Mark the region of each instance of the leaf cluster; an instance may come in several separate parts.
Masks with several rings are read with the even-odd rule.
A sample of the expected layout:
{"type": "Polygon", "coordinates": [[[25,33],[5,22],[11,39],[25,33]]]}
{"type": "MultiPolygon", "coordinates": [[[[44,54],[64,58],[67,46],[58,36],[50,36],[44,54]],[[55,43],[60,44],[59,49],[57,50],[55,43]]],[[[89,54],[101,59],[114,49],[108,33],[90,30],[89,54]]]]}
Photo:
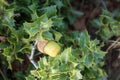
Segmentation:
{"type": "MultiPolygon", "coordinates": [[[[44,57],[40,57],[40,60],[38,61],[39,67],[38,69],[34,69],[34,70],[29,69],[28,73],[29,72],[25,78],[27,80],[77,80],[81,79],[86,80],[90,79],[99,80],[107,75],[105,73],[102,69],[103,64],[103,59],[105,55],[105,52],[101,51],[101,46],[99,40],[95,39],[96,40],[91,40],[87,30],[82,31],[82,32],[78,31],[74,31],[69,34],[66,33],[67,29],[68,31],[68,26],[66,25],[72,24],[73,20],[72,21],[73,18],[70,13],[74,12],[73,9],[66,11],[67,8],[68,10],[68,4],[71,0],[45,0],[47,1],[41,0],[22,0],[24,1],[18,0],[14,0],[16,1],[9,0],[8,3],[4,0],[2,0],[0,7],[1,12],[0,13],[0,23],[1,21],[0,28],[0,34],[1,36],[5,36],[7,40],[6,42],[0,42],[0,47],[3,51],[0,55],[5,57],[6,58],[1,61],[6,61],[6,67],[7,65],[9,69],[13,69],[11,63],[16,60],[18,60],[22,63],[23,59],[26,54],[30,54],[33,44],[35,40],[42,40],[46,39],[49,40],[53,40],[57,42],[61,45],[62,49],[60,54],[57,57],[53,58],[49,56],[45,55],[44,57]],[[66,22],[64,21],[64,17],[70,21],[66,22]],[[67,14],[65,16],[65,13],[69,13],[67,14]],[[64,11],[66,12],[61,12],[64,11]]],[[[80,16],[83,14],[79,12],[75,12],[74,14],[78,14],[80,16]]],[[[24,75],[23,74],[19,72],[17,76],[22,75],[24,75]]],[[[109,20],[109,18],[108,17],[100,16],[105,18],[109,20]]],[[[101,18],[101,21],[103,21],[103,18],[101,18]]],[[[113,30],[115,29],[116,31],[116,26],[113,30]]],[[[38,50],[36,50],[37,54],[38,50]]]]}
{"type": "Polygon", "coordinates": [[[117,10],[112,13],[108,12],[110,11],[104,10],[103,9],[101,16],[100,15],[99,19],[96,19],[92,21],[92,25],[97,28],[98,28],[97,34],[100,35],[103,40],[107,40],[114,36],[116,36],[116,37],[120,35],[120,25],[119,27],[120,23],[119,11],[120,12],[119,10],[117,10]]]}

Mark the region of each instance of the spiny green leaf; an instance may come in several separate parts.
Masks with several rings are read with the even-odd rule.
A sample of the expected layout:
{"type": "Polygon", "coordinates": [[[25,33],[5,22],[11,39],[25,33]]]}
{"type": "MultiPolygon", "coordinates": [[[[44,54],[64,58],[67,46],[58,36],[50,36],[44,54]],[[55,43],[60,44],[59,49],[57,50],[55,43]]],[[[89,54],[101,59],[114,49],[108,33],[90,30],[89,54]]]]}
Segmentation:
{"type": "Polygon", "coordinates": [[[50,6],[40,9],[42,10],[39,11],[42,11],[47,14],[48,17],[51,17],[56,15],[57,10],[55,5],[53,6],[54,5],[50,6]]]}
{"type": "Polygon", "coordinates": [[[7,48],[4,48],[4,50],[3,55],[6,56],[10,56],[11,54],[10,55],[11,50],[8,46],[7,48]]]}
{"type": "Polygon", "coordinates": [[[13,55],[12,54],[11,48],[9,47],[5,48],[4,47],[3,55],[7,58],[8,64],[8,68],[11,69],[12,69],[12,65],[11,64],[14,59],[13,55]]]}
{"type": "Polygon", "coordinates": [[[46,31],[42,33],[42,35],[44,38],[45,39],[49,40],[53,40],[53,34],[51,32],[47,31],[46,31]]]}
{"type": "Polygon", "coordinates": [[[105,15],[112,17],[112,15],[108,10],[104,10],[103,8],[102,12],[104,16],[105,15]]]}
{"type": "Polygon", "coordinates": [[[58,41],[61,39],[62,35],[61,33],[54,30],[53,31],[53,32],[55,36],[55,40],[58,41]]]}
{"type": "Polygon", "coordinates": [[[51,19],[47,20],[49,21],[44,22],[40,22],[40,27],[45,28],[51,28],[53,25],[53,23],[51,19]]]}
{"type": "Polygon", "coordinates": [[[61,0],[55,0],[55,3],[59,9],[63,7],[64,5],[61,0]]]}
{"type": "Polygon", "coordinates": [[[2,49],[8,47],[9,45],[9,43],[7,43],[1,42],[0,45],[1,50],[2,49]]]}
{"type": "Polygon", "coordinates": [[[28,6],[31,11],[32,11],[31,16],[32,16],[32,20],[35,20],[40,17],[37,15],[36,7],[37,8],[36,4],[31,4],[33,5],[28,6]]]}
{"type": "Polygon", "coordinates": [[[12,29],[15,25],[14,21],[15,22],[14,18],[13,20],[14,13],[13,9],[9,9],[5,11],[7,12],[6,13],[3,20],[3,25],[7,26],[7,28],[8,26],[10,30],[11,29],[12,31],[12,29]]]}
{"type": "Polygon", "coordinates": [[[48,20],[48,16],[45,14],[42,15],[36,19],[36,23],[39,24],[42,22],[47,22],[48,20]]]}
{"type": "Polygon", "coordinates": [[[36,11],[37,6],[35,5],[37,4],[33,4],[27,7],[33,12],[36,11]]]}
{"type": "Polygon", "coordinates": [[[45,57],[41,58],[41,59],[38,63],[40,69],[43,69],[50,64],[48,62],[46,58],[46,57],[45,57]]]}
{"type": "Polygon", "coordinates": [[[35,36],[37,32],[39,32],[40,29],[38,24],[34,23],[36,22],[30,23],[26,22],[22,25],[24,25],[24,29],[29,35],[31,37],[35,36]]]}
{"type": "Polygon", "coordinates": [[[73,57],[71,53],[71,47],[66,49],[61,53],[60,57],[63,62],[67,63],[73,59],[73,57]]]}
{"type": "Polygon", "coordinates": [[[75,70],[75,69],[71,71],[72,73],[71,78],[70,76],[70,80],[78,80],[82,79],[82,73],[81,75],[80,70],[75,70]]]}
{"type": "Polygon", "coordinates": [[[37,79],[30,75],[24,78],[27,80],[37,80],[37,79]]]}
{"type": "Polygon", "coordinates": [[[84,63],[87,68],[88,66],[88,68],[92,66],[94,58],[93,54],[87,53],[89,54],[84,55],[86,56],[85,61],[84,63]]]}
{"type": "Polygon", "coordinates": [[[62,26],[63,26],[63,21],[62,23],[63,18],[53,17],[52,16],[53,25],[58,27],[55,28],[62,26]]]}
{"type": "Polygon", "coordinates": [[[102,26],[98,19],[94,19],[91,23],[94,27],[99,28],[103,27],[102,26]]]}

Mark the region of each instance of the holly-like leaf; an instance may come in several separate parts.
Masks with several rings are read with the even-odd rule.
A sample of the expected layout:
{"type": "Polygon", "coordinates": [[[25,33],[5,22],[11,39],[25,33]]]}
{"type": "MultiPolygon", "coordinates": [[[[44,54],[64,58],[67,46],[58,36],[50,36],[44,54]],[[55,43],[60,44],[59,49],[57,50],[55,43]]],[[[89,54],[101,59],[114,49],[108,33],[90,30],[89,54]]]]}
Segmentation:
{"type": "Polygon", "coordinates": [[[39,80],[35,78],[34,77],[30,75],[24,78],[27,80],[39,80]]]}
{"type": "Polygon", "coordinates": [[[36,22],[30,23],[26,22],[22,25],[24,25],[24,29],[29,35],[31,37],[35,36],[37,32],[39,32],[40,29],[38,24],[34,23],[36,22]]]}
{"type": "Polygon", "coordinates": [[[59,9],[63,7],[64,5],[62,1],[60,0],[55,0],[55,3],[59,9]]]}
{"type": "Polygon", "coordinates": [[[9,26],[9,29],[13,30],[11,29],[15,26],[15,22],[14,24],[15,20],[13,18],[14,14],[14,10],[13,9],[9,9],[4,12],[6,13],[5,16],[2,17],[4,17],[3,21],[3,25],[7,26],[8,28],[9,26]]]}
{"type": "Polygon", "coordinates": [[[13,62],[14,58],[12,55],[13,52],[12,52],[10,47],[6,47],[8,48],[4,48],[3,55],[7,58],[8,64],[8,68],[11,69],[12,69],[12,67],[11,63],[13,62]]]}
{"type": "Polygon", "coordinates": [[[54,5],[50,6],[40,9],[42,10],[39,11],[43,11],[42,12],[47,14],[48,17],[51,17],[56,15],[57,10],[55,5],[53,6],[54,5]]]}
{"type": "Polygon", "coordinates": [[[70,80],[78,80],[82,79],[82,73],[81,75],[80,70],[76,70],[74,68],[71,72],[72,74],[70,78],[70,80]]]}
{"type": "Polygon", "coordinates": [[[98,19],[94,19],[91,23],[94,27],[99,28],[103,27],[102,26],[102,25],[98,19]]]}
{"type": "Polygon", "coordinates": [[[52,16],[53,25],[58,27],[55,28],[60,27],[60,29],[63,25],[63,21],[62,23],[63,18],[59,18],[57,16],[53,17],[52,16]]]}
{"type": "Polygon", "coordinates": [[[53,40],[53,34],[51,32],[47,31],[46,31],[42,33],[42,35],[44,38],[45,39],[49,40],[53,40]]]}
{"type": "Polygon", "coordinates": [[[39,18],[38,17],[36,21],[39,23],[41,22],[45,22],[48,21],[48,17],[47,14],[45,14],[41,15],[39,18]]]}
{"type": "Polygon", "coordinates": [[[87,53],[89,54],[84,55],[86,56],[85,59],[85,63],[84,61],[85,66],[89,68],[90,67],[92,66],[94,58],[93,54],[87,53]]]}
{"type": "Polygon", "coordinates": [[[60,57],[63,62],[67,63],[74,59],[73,55],[72,57],[71,49],[72,51],[71,47],[66,49],[61,53],[60,57]]]}
{"type": "Polygon", "coordinates": [[[62,35],[61,33],[54,30],[53,31],[53,32],[55,36],[55,40],[58,41],[61,39],[62,35]]]}
{"type": "Polygon", "coordinates": [[[51,19],[47,20],[49,21],[44,22],[40,22],[40,26],[43,28],[48,29],[52,27],[53,25],[53,23],[51,19]]]}

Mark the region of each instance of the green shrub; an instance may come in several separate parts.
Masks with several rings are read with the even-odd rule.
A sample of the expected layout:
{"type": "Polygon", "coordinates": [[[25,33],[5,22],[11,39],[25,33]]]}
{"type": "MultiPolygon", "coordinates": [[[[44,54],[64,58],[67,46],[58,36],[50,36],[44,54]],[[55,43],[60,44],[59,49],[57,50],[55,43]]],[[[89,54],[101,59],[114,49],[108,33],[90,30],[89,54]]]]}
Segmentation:
{"type": "MultiPolygon", "coordinates": [[[[9,1],[8,5],[4,0],[2,0],[0,10],[1,10],[0,14],[2,14],[0,17],[1,21],[0,22],[0,35],[5,36],[6,36],[7,40],[6,42],[1,42],[0,44],[0,48],[4,50],[3,51],[0,55],[5,57],[6,58],[1,60],[3,61],[7,61],[6,66],[10,69],[12,69],[11,63],[16,60],[19,60],[22,64],[23,58],[24,60],[23,56],[31,53],[32,48],[33,44],[36,40],[42,40],[46,39],[49,40],[53,40],[60,44],[62,49],[60,54],[56,57],[55,58],[45,55],[44,57],[40,57],[40,59],[38,62],[38,69],[29,69],[28,74],[25,75],[21,73],[19,73],[16,75],[19,80],[20,78],[18,77],[22,77],[20,75],[26,76],[25,79],[28,80],[77,80],[81,79],[86,80],[91,79],[95,80],[99,80],[106,76],[106,74],[102,68],[104,64],[103,59],[105,55],[105,52],[101,51],[101,46],[99,40],[95,39],[96,40],[91,40],[87,30],[81,31],[83,32],[77,31],[73,31],[69,34],[67,33],[68,29],[67,25],[72,23],[72,20],[67,23],[62,19],[66,18],[69,20],[73,18],[68,14],[65,15],[65,13],[71,13],[71,10],[66,11],[66,8],[70,8],[68,6],[68,1],[62,0],[47,0],[43,2],[39,0],[14,0],[16,1],[9,0],[9,1]]],[[[82,16],[81,12],[76,14],[81,14],[82,16]]],[[[104,17],[108,19],[110,18],[106,17],[104,17]]]]}

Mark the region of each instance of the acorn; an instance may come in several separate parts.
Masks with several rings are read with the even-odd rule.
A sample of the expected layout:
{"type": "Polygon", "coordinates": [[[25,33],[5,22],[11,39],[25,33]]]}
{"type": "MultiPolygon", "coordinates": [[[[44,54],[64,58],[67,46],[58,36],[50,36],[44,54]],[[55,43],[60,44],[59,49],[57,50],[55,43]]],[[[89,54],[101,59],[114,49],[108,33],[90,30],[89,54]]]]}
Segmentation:
{"type": "Polygon", "coordinates": [[[45,41],[39,41],[37,45],[37,47],[39,51],[48,55],[52,57],[56,57],[60,52],[61,51],[61,47],[60,46],[57,42],[53,41],[43,40],[45,41]]]}

